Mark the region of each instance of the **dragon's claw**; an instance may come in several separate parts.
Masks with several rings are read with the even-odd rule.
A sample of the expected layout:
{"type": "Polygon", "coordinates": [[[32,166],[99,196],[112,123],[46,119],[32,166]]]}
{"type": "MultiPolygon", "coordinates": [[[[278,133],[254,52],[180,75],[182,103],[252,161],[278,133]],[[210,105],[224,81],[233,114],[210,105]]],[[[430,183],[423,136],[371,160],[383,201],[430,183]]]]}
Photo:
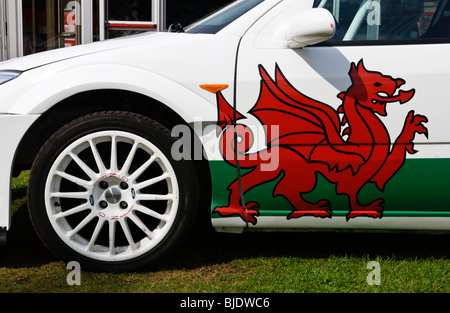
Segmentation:
{"type": "Polygon", "coordinates": [[[351,211],[347,214],[346,219],[348,221],[352,218],[354,218],[360,216],[365,216],[373,218],[380,218],[380,220],[383,216],[383,210],[365,210],[367,211],[361,210],[362,211],[357,210],[359,211],[351,211]]]}
{"type": "Polygon", "coordinates": [[[332,211],[330,207],[330,204],[328,200],[323,200],[311,205],[311,207],[306,209],[300,209],[292,211],[287,217],[287,219],[298,218],[308,215],[316,217],[325,218],[331,218],[332,216],[332,211]]]}
{"type": "Polygon", "coordinates": [[[259,211],[255,209],[258,208],[259,208],[259,204],[255,202],[250,202],[246,204],[245,211],[245,216],[244,221],[246,221],[254,225],[256,225],[257,222],[256,217],[259,216],[259,211]]]}
{"type": "Polygon", "coordinates": [[[259,211],[255,209],[258,208],[259,204],[255,202],[250,202],[246,204],[246,208],[244,209],[240,206],[217,207],[212,211],[213,215],[215,213],[225,217],[230,216],[239,216],[244,222],[248,222],[254,225],[257,223],[256,217],[259,216],[259,211]]]}
{"type": "Polygon", "coordinates": [[[370,204],[366,206],[362,206],[358,209],[352,210],[347,214],[346,219],[348,221],[352,218],[354,218],[360,216],[365,216],[373,218],[380,218],[380,220],[383,216],[383,212],[384,208],[383,207],[384,201],[383,199],[379,199],[374,201],[370,204]]]}
{"type": "Polygon", "coordinates": [[[414,145],[413,141],[416,134],[424,134],[428,139],[428,129],[422,124],[428,122],[428,118],[422,115],[416,114],[412,109],[408,114],[406,118],[403,131],[399,137],[398,142],[405,144],[406,151],[410,154],[414,154],[418,152],[418,151],[414,149],[414,145]]]}

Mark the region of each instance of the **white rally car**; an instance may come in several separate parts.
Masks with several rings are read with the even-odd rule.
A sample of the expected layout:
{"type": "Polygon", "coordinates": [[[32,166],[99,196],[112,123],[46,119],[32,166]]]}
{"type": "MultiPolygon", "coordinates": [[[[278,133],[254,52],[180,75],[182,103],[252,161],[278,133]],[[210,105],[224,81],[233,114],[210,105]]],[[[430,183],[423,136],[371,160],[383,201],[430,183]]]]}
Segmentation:
{"type": "Polygon", "coordinates": [[[450,231],[450,123],[450,1],[446,0],[239,0],[197,23],[176,32],[152,33],[37,54],[0,64],[0,127],[1,131],[0,202],[0,224],[3,234],[12,227],[10,179],[22,170],[31,169],[28,191],[29,214],[37,233],[48,248],[62,260],[82,262],[81,266],[105,270],[128,270],[156,262],[176,249],[191,228],[196,217],[206,213],[217,231],[321,229],[450,231]]]}

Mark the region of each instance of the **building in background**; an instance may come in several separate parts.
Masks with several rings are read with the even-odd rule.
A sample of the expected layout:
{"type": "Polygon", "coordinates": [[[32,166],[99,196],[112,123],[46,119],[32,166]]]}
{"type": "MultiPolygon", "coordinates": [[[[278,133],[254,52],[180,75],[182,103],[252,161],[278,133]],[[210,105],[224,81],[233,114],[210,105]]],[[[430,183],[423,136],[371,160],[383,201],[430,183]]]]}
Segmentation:
{"type": "Polygon", "coordinates": [[[185,26],[232,1],[229,0],[99,0],[0,0],[0,60],[4,60],[49,50],[88,43],[147,31],[165,31],[169,25],[176,22],[185,26]]]}

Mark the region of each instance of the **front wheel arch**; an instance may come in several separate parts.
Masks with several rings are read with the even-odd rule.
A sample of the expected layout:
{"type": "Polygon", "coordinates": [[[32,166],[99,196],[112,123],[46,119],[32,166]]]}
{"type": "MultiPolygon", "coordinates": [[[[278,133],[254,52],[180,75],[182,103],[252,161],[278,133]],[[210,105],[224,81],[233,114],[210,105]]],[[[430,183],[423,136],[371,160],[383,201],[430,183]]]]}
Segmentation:
{"type": "Polygon", "coordinates": [[[58,129],[71,121],[84,115],[107,110],[121,110],[140,114],[153,119],[170,129],[176,125],[181,124],[186,124],[183,118],[164,104],[160,102],[141,94],[125,90],[109,89],[99,89],[78,93],[54,105],[48,110],[42,114],[26,133],[22,139],[17,149],[13,166],[14,176],[17,176],[21,170],[30,168],[39,150],[47,139],[58,129]]]}

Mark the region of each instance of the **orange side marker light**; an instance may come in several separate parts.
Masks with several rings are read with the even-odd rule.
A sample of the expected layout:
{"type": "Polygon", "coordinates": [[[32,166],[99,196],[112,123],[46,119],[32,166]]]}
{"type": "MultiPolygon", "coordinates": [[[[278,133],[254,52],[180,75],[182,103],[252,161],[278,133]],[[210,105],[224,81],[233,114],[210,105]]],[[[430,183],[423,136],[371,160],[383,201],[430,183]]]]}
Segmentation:
{"type": "Polygon", "coordinates": [[[225,84],[203,84],[198,86],[212,93],[216,93],[229,87],[229,85],[225,84]]]}

